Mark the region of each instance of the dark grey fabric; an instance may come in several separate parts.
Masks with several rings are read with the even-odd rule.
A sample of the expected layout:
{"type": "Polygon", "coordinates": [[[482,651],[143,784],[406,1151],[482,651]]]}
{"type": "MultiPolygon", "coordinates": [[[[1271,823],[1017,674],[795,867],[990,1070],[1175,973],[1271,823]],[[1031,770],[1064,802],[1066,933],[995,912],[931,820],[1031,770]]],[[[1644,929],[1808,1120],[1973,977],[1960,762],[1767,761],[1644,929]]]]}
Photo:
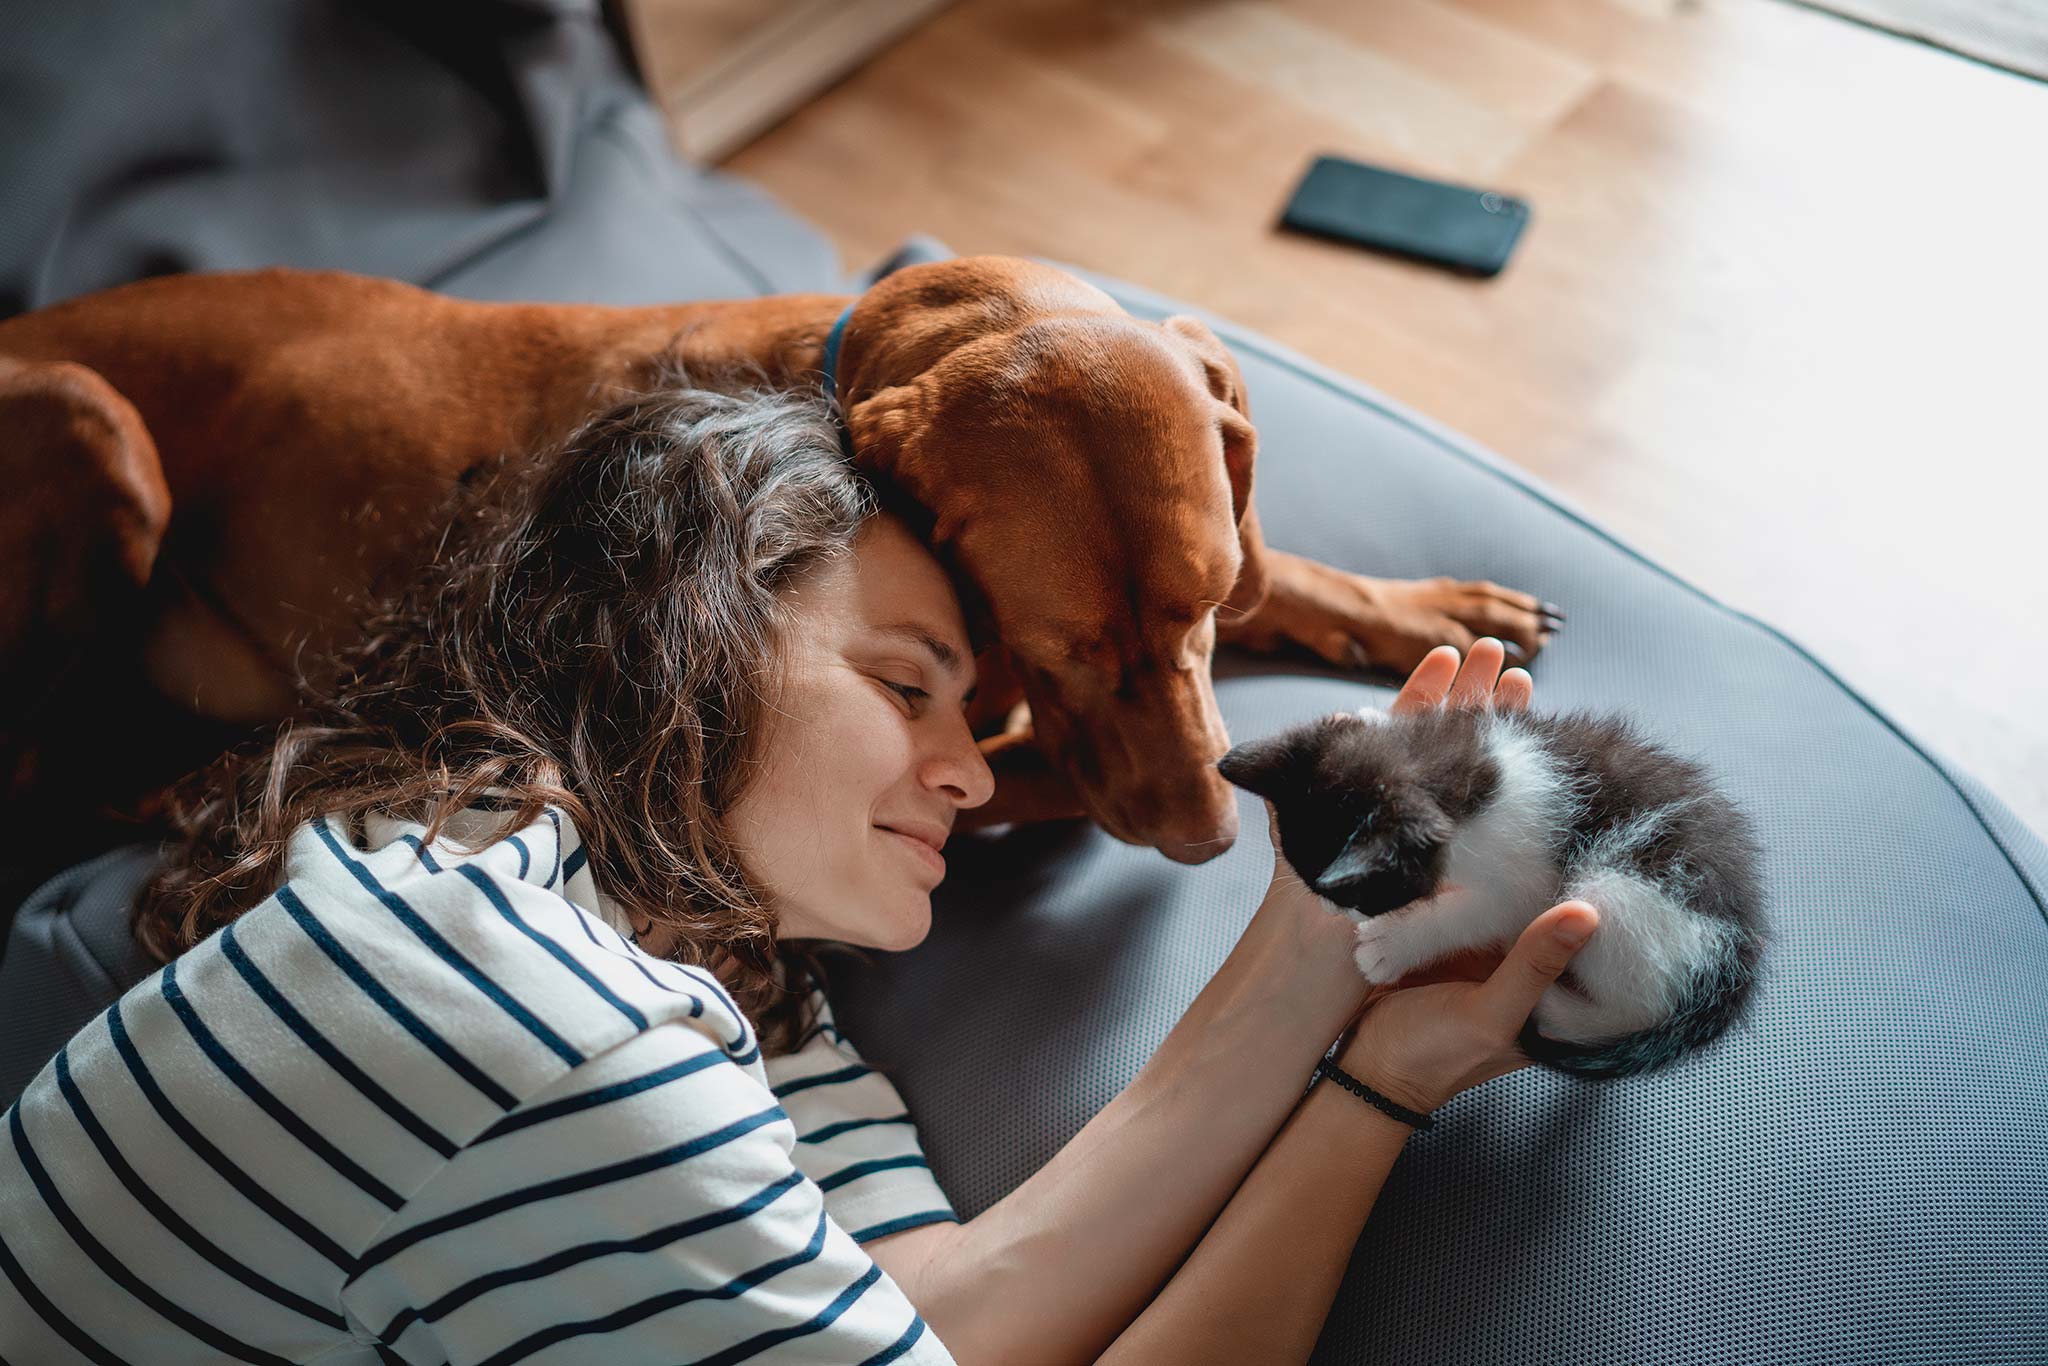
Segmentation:
{"type": "Polygon", "coordinates": [[[745,181],[673,159],[658,116],[630,74],[594,3],[469,0],[406,6],[391,0],[297,0],[289,5],[210,0],[139,6],[114,0],[11,6],[0,66],[0,316],[159,273],[282,265],[389,276],[466,297],[635,303],[836,288],[842,272],[828,240],[745,181]]]}
{"type": "Polygon", "coordinates": [[[60,873],[30,894],[15,914],[0,963],[0,1011],[4,1011],[4,1027],[0,1027],[0,1108],[7,1107],[79,1028],[154,968],[128,932],[134,900],[159,861],[159,846],[149,842],[123,845],[60,873]]]}
{"type": "MultiPolygon", "coordinates": [[[[1658,569],[1526,473],[1378,394],[1216,318],[1205,318],[1240,358],[1262,444],[1255,492],[1270,542],[1364,574],[1492,579],[1559,603],[1571,620],[1533,667],[1539,707],[1620,710],[1711,768],[1762,829],[1777,944],[1749,1022],[1671,1072],[1600,1084],[1525,1069],[1458,1096],[1407,1148],[1378,1201],[1314,1358],[1318,1363],[1975,1363],[2048,1361],[2048,851],[1992,794],[1910,736],[1790,639],[1658,569]]],[[[981,1212],[1043,1164],[1135,1074],[1223,960],[1263,894],[1272,861],[1262,810],[1246,795],[1239,844],[1209,865],[1185,868],[1075,825],[955,838],[928,940],[914,951],[836,967],[833,996],[842,1026],[902,1089],[940,1181],[964,1218],[981,1212]]],[[[1227,654],[1217,660],[1218,696],[1233,737],[1255,737],[1337,708],[1386,703],[1401,680],[1348,677],[1314,664],[1227,654]]],[[[1111,280],[1096,280],[1141,317],[1191,310],[1111,280]]]]}

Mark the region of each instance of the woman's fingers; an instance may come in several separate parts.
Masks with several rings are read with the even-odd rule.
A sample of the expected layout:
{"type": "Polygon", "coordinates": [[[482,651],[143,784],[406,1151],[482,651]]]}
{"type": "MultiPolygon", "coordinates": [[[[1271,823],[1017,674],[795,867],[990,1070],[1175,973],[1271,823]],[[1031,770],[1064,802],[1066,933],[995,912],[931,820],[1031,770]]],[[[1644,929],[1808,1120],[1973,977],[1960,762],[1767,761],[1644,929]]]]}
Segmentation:
{"type": "Polygon", "coordinates": [[[1482,989],[1483,1009],[1503,1039],[1516,1037],[1543,995],[1597,929],[1600,914],[1587,901],[1571,900],[1549,909],[1526,928],[1506,958],[1482,989]]]}
{"type": "Polygon", "coordinates": [[[1526,669],[1512,668],[1502,674],[1494,693],[1494,707],[1499,710],[1527,710],[1533,699],[1533,679],[1526,669]]]}
{"type": "Polygon", "coordinates": [[[1412,673],[1389,708],[1390,712],[1397,714],[1434,708],[1442,703],[1459,671],[1460,655],[1455,646],[1444,645],[1430,651],[1412,673]]]}
{"type": "Polygon", "coordinates": [[[1445,645],[1432,650],[1416,668],[1388,710],[1396,715],[1429,709],[1446,704],[1463,707],[1492,706],[1503,709],[1525,709],[1533,696],[1533,680],[1526,670],[1517,668],[1501,673],[1506,657],[1506,647],[1495,637],[1481,637],[1462,658],[1455,646],[1445,645]]]}
{"type": "Polygon", "coordinates": [[[1505,649],[1498,640],[1491,637],[1483,637],[1476,641],[1466,655],[1448,697],[1448,704],[1455,707],[1476,708],[1485,706],[1492,694],[1505,658],[1505,649]]]}

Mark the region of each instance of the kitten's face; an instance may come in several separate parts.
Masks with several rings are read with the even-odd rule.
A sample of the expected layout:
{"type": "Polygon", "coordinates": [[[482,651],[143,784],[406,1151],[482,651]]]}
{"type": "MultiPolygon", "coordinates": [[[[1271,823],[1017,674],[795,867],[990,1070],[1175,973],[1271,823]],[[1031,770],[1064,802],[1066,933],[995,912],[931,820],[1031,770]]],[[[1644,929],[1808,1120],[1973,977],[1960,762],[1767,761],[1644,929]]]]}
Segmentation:
{"type": "Polygon", "coordinates": [[[1473,806],[1475,787],[1490,784],[1491,762],[1483,756],[1470,714],[1442,711],[1371,722],[1344,712],[1236,746],[1219,761],[1219,771],[1231,783],[1272,801],[1277,813],[1282,855],[1306,883],[1326,900],[1372,917],[1437,894],[1459,819],[1473,806]]]}

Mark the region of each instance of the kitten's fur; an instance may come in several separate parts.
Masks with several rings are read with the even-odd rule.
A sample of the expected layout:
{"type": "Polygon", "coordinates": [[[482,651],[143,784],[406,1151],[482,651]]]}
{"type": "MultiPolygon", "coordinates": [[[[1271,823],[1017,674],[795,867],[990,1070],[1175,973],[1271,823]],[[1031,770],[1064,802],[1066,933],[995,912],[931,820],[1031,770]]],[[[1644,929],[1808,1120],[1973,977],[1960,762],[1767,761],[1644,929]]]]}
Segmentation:
{"type": "Polygon", "coordinates": [[[1533,919],[1563,900],[1582,899],[1600,911],[1599,929],[1538,1004],[1519,1041],[1532,1060],[1573,1075],[1611,1078],[1661,1068],[1724,1032],[1750,998],[1764,939],[1757,843],[1745,816],[1714,788],[1704,768],[1655,747],[1620,717],[1445,708],[1394,716],[1368,708],[1319,720],[1232,749],[1218,764],[1224,778],[1274,802],[1286,861],[1308,884],[1357,923],[1359,969],[1374,983],[1390,983],[1438,959],[1481,945],[1506,953],[1533,919]]]}

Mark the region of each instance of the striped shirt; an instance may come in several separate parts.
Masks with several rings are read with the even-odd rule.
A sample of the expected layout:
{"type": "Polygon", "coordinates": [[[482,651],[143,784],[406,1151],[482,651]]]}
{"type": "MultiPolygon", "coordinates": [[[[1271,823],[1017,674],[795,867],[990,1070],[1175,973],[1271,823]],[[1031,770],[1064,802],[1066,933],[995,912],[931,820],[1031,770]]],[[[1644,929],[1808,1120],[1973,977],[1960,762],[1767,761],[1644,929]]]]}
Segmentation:
{"type": "Polygon", "coordinates": [[[823,1018],[794,1053],[764,1059],[751,1025],[711,972],[641,954],[596,886],[572,822],[552,807],[541,821],[476,855],[466,846],[505,817],[470,810],[430,847],[421,826],[372,816],[359,846],[338,821],[311,822],[293,836],[279,891],[130,991],[71,1039],[0,1122],[0,1361],[427,1363],[951,1363],[950,1354],[860,1244],[890,1232],[954,1218],[896,1090],[823,1018]]]}

